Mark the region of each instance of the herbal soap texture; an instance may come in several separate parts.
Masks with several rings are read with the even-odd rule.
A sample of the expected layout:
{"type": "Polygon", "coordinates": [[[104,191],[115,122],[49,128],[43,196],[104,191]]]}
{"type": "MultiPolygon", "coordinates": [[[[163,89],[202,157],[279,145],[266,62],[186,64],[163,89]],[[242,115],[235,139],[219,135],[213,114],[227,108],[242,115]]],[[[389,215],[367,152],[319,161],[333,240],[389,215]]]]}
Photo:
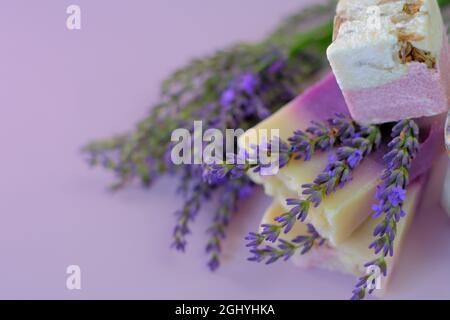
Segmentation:
{"type": "Polygon", "coordinates": [[[448,41],[439,7],[436,0],[397,1],[383,0],[342,0],[338,3],[335,21],[333,43],[328,47],[327,56],[352,116],[358,122],[368,124],[376,124],[440,114],[445,112],[449,109],[450,83],[450,66],[448,41]]]}

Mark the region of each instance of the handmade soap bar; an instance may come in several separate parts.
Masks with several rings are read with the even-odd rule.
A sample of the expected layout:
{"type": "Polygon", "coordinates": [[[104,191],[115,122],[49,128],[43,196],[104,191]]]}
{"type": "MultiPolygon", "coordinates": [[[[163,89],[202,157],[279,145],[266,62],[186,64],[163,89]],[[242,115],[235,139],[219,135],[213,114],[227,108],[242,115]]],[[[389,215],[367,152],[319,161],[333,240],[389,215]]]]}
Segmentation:
{"type": "MultiPolygon", "coordinates": [[[[368,218],[351,236],[337,246],[327,243],[323,246],[314,248],[313,250],[304,255],[296,254],[292,259],[295,264],[302,267],[318,267],[330,270],[362,276],[366,271],[363,264],[375,260],[375,256],[373,250],[369,249],[370,244],[374,241],[373,231],[380,220],[368,218]]],[[[387,257],[388,271],[388,277],[381,279],[381,290],[374,293],[379,294],[383,293],[396,262],[400,256],[402,244],[404,240],[408,228],[413,218],[422,187],[422,181],[412,185],[408,188],[407,199],[404,204],[404,208],[407,215],[399,224],[394,250],[395,254],[393,258],[387,257]]],[[[283,213],[283,208],[276,200],[267,210],[262,220],[262,224],[268,223],[273,224],[274,218],[283,213]]],[[[289,241],[300,235],[307,235],[307,229],[305,223],[297,222],[292,230],[287,234],[282,234],[280,238],[289,241]]]]}
{"type": "MultiPolygon", "coordinates": [[[[319,207],[310,209],[308,217],[306,221],[314,226],[320,234],[328,238],[331,243],[338,244],[345,240],[367,217],[370,214],[372,206],[375,202],[374,196],[376,188],[379,183],[379,178],[383,168],[380,161],[376,161],[372,158],[369,158],[359,167],[353,172],[353,181],[347,184],[345,188],[338,190],[324,199],[319,207]]],[[[291,163],[281,171],[278,177],[283,184],[284,189],[281,189],[275,196],[278,201],[283,204],[286,211],[290,209],[286,204],[286,198],[297,198],[299,190],[302,190],[301,185],[314,180],[327,164],[327,154],[319,154],[310,161],[305,163],[297,161],[291,163]]]]}
{"type": "MultiPolygon", "coordinates": [[[[354,179],[346,185],[346,187],[325,198],[319,208],[311,208],[307,221],[313,224],[320,234],[329,239],[331,243],[338,244],[347,238],[367,217],[374,202],[374,194],[385,164],[382,158],[382,150],[371,155],[355,170],[353,175],[354,179]]],[[[296,129],[305,130],[310,124],[311,120],[319,121],[331,118],[337,112],[349,115],[342,94],[333,76],[330,75],[272,116],[256,126],[253,131],[259,132],[272,129],[280,129],[280,139],[286,141],[296,129]]],[[[283,168],[274,176],[262,176],[250,170],[249,175],[253,181],[264,186],[266,193],[279,200],[280,204],[285,204],[285,199],[298,197],[302,190],[300,186],[312,182],[327,165],[329,154],[317,152],[310,161],[293,161],[283,168]]],[[[442,152],[442,133],[444,122],[439,118],[428,118],[422,127],[431,128],[429,134],[423,134],[424,139],[421,148],[420,155],[414,163],[411,177],[412,181],[427,171],[431,166],[436,155],[442,152]]],[[[242,146],[247,134],[238,140],[242,146]]],[[[291,209],[286,206],[285,210],[291,209]]]]}
{"type": "Polygon", "coordinates": [[[360,123],[382,123],[439,114],[449,110],[450,82],[449,46],[439,7],[436,0],[395,1],[385,0],[342,0],[338,3],[335,21],[334,40],[327,51],[328,58],[353,118],[360,123]]]}

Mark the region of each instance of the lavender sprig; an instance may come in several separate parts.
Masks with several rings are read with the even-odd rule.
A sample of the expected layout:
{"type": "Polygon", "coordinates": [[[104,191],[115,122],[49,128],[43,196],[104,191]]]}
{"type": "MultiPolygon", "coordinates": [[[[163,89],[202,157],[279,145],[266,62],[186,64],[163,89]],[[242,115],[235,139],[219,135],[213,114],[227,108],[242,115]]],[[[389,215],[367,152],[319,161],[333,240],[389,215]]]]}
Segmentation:
{"type": "MultiPolygon", "coordinates": [[[[269,115],[269,112],[258,112],[267,107],[272,112],[274,105],[284,104],[294,98],[296,94],[292,88],[293,78],[295,72],[285,55],[282,51],[275,49],[268,49],[267,52],[261,53],[258,72],[234,70],[228,78],[228,84],[224,87],[214,85],[209,89],[218,91],[211,94],[216,101],[212,101],[205,106],[191,111],[195,116],[204,119],[209,127],[221,128],[224,132],[226,128],[248,128],[269,115]]],[[[169,159],[164,159],[163,164],[155,160],[155,164],[164,170],[175,174],[181,171],[180,188],[185,191],[185,202],[182,207],[177,213],[178,217],[174,233],[174,240],[173,247],[184,251],[187,243],[186,237],[190,232],[188,225],[195,217],[201,209],[202,205],[216,190],[219,184],[226,186],[228,179],[219,171],[225,168],[212,168],[216,174],[210,176],[218,178],[200,181],[203,173],[198,171],[199,165],[194,165],[178,167],[174,166],[169,159]]],[[[192,126],[192,118],[180,119],[174,114],[170,124],[174,127],[187,127],[192,126]]],[[[242,63],[245,59],[245,52],[239,49],[233,52],[233,59],[240,57],[242,63]]],[[[151,140],[161,135],[163,129],[158,127],[159,131],[149,136],[147,131],[144,136],[151,140]]],[[[239,173],[240,167],[236,167],[230,173],[233,178],[238,178],[244,175],[239,173]]],[[[170,154],[170,145],[166,149],[164,155],[170,154]]],[[[155,142],[159,145],[152,147],[160,149],[161,142],[155,142]]],[[[217,74],[226,75],[227,73],[217,71],[217,74]]],[[[144,128],[149,124],[145,123],[141,125],[144,128]]],[[[225,65],[233,61],[224,61],[225,65]]],[[[254,66],[249,60],[248,65],[254,66]]],[[[185,102],[189,106],[192,102],[185,102]]],[[[171,90],[165,89],[166,93],[171,90]]],[[[182,110],[177,110],[183,114],[182,110]]]]}
{"type": "Polygon", "coordinates": [[[307,217],[311,207],[318,207],[324,198],[334,192],[339,188],[343,188],[345,184],[352,180],[352,171],[359,166],[363,159],[367,157],[381,142],[381,133],[378,126],[371,125],[369,126],[360,126],[358,131],[350,138],[345,141],[345,146],[338,148],[335,156],[330,158],[330,162],[320,175],[310,184],[301,185],[303,189],[302,194],[307,198],[301,199],[287,199],[287,205],[292,206],[291,210],[276,218],[277,225],[263,225],[263,234],[266,240],[272,242],[276,241],[281,232],[288,233],[293,227],[297,220],[304,222],[307,217]]]}
{"type": "Polygon", "coordinates": [[[315,247],[320,247],[327,241],[321,237],[312,225],[308,223],[307,228],[307,235],[298,236],[291,241],[287,241],[282,239],[278,239],[278,244],[276,247],[268,245],[262,248],[258,247],[264,242],[265,237],[263,234],[251,233],[245,238],[250,243],[246,246],[251,248],[250,252],[254,255],[248,259],[249,261],[262,262],[266,261],[267,265],[274,263],[281,259],[285,261],[289,260],[292,256],[298,252],[303,255],[311,251],[315,247]]]}
{"type": "Polygon", "coordinates": [[[191,168],[185,171],[184,181],[188,181],[188,183],[182,184],[179,189],[180,193],[182,193],[185,199],[185,201],[181,209],[175,213],[177,218],[173,233],[173,241],[171,247],[179,251],[185,252],[187,243],[186,236],[190,234],[190,229],[189,224],[194,221],[201,208],[202,204],[210,198],[210,186],[203,182],[202,179],[197,178],[197,179],[191,176],[194,170],[201,171],[201,166],[197,165],[195,170],[191,168]]]}
{"type": "Polygon", "coordinates": [[[320,122],[312,121],[312,126],[306,129],[306,133],[300,130],[295,131],[292,137],[288,139],[291,146],[294,157],[296,160],[303,159],[309,161],[316,150],[324,152],[330,150],[337,145],[341,145],[345,141],[353,135],[356,129],[354,121],[340,113],[337,113],[334,117],[324,122],[320,122]]]}
{"type": "Polygon", "coordinates": [[[206,251],[210,256],[208,263],[209,268],[214,272],[220,265],[220,255],[222,251],[222,240],[224,240],[226,236],[226,230],[231,220],[233,213],[237,210],[238,202],[249,194],[254,186],[248,178],[244,177],[242,178],[228,182],[223,189],[222,194],[219,201],[221,205],[216,212],[213,223],[208,230],[210,237],[206,247],[206,251]]]}
{"type": "Polygon", "coordinates": [[[205,165],[203,174],[204,180],[211,184],[219,183],[229,176],[233,180],[241,177],[251,170],[257,173],[263,169],[275,165],[280,169],[286,166],[292,159],[309,161],[316,151],[328,151],[337,145],[342,144],[355,134],[356,124],[350,119],[341,114],[336,114],[336,116],[324,122],[320,122],[312,121],[312,125],[304,131],[298,130],[288,139],[289,145],[278,138],[274,138],[270,143],[264,142],[254,148],[252,152],[256,159],[249,159],[250,157],[247,153],[235,156],[235,159],[226,163],[219,163],[215,162],[205,165]],[[274,163],[265,164],[259,157],[261,153],[272,158],[274,163]],[[279,148],[272,148],[275,143],[279,148]]]}
{"type": "Polygon", "coordinates": [[[285,167],[292,157],[292,152],[288,145],[282,141],[278,137],[274,137],[269,143],[265,142],[257,146],[253,146],[254,150],[252,154],[256,155],[254,156],[245,151],[241,151],[238,155],[233,154],[227,156],[227,160],[223,163],[214,162],[205,164],[203,167],[203,174],[202,174],[204,181],[212,185],[220,184],[225,181],[229,180],[240,179],[251,169],[255,172],[260,172],[263,168],[268,168],[273,165],[277,165],[281,168],[285,167]],[[271,163],[265,164],[258,160],[253,161],[252,158],[257,158],[260,152],[274,160],[271,163]],[[276,144],[278,148],[272,148],[276,144]]]}
{"type": "MultiPolygon", "coordinates": [[[[400,221],[406,214],[403,208],[403,204],[406,198],[406,193],[409,182],[409,173],[412,161],[417,154],[419,147],[419,129],[416,123],[412,120],[404,120],[397,123],[392,130],[392,140],[389,144],[390,151],[384,157],[386,164],[386,168],[382,176],[382,182],[376,193],[377,204],[373,206],[373,218],[383,217],[382,221],[377,225],[374,231],[375,241],[371,244],[369,248],[374,250],[375,255],[380,255],[377,259],[366,264],[365,267],[376,266],[382,271],[383,276],[387,276],[387,264],[385,258],[394,255],[394,243],[397,232],[397,226],[400,221]]],[[[363,299],[367,294],[372,294],[373,290],[369,288],[368,283],[375,281],[373,273],[360,278],[353,292],[352,299],[363,299]]]]}

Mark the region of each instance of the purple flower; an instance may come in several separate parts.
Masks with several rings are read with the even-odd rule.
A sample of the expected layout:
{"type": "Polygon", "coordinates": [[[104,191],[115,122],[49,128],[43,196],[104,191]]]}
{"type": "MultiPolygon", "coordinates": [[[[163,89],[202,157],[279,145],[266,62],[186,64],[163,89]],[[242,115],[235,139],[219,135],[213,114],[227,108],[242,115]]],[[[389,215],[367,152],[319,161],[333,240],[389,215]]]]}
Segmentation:
{"type": "MultiPolygon", "coordinates": [[[[403,204],[406,198],[407,188],[409,181],[409,173],[410,165],[418,150],[419,129],[413,120],[404,120],[397,123],[392,130],[392,139],[388,146],[391,150],[384,157],[386,168],[382,175],[382,182],[377,188],[375,197],[379,202],[372,206],[373,212],[373,218],[379,218],[384,214],[382,221],[376,226],[373,233],[375,240],[370,244],[369,248],[374,250],[375,254],[380,254],[380,258],[365,265],[378,265],[386,277],[387,273],[387,266],[384,258],[389,255],[394,256],[394,243],[397,231],[397,225],[406,214],[403,208],[403,204]]],[[[360,296],[364,299],[366,289],[361,287],[359,282],[353,296],[360,296]]],[[[367,292],[371,294],[372,290],[367,292]]]]}
{"type": "Polygon", "coordinates": [[[276,242],[280,234],[282,228],[280,226],[268,224],[264,224],[260,227],[264,230],[260,233],[266,238],[264,239],[270,242],[276,242]]]}
{"type": "Polygon", "coordinates": [[[222,94],[220,100],[222,106],[227,108],[231,106],[231,105],[234,101],[236,95],[234,89],[230,88],[227,88],[222,94]]]}
{"type": "Polygon", "coordinates": [[[278,137],[274,137],[269,144],[267,141],[263,141],[256,147],[252,148],[257,149],[258,159],[257,164],[253,171],[256,173],[259,173],[266,176],[275,174],[275,169],[280,169],[284,167],[288,164],[292,157],[292,151],[290,147],[278,137]]]}
{"type": "MultiPolygon", "coordinates": [[[[357,288],[353,290],[353,294],[351,298],[351,300],[360,300],[364,299],[365,295],[365,288],[357,288]]],[[[365,278],[361,278],[360,281],[363,281],[365,283],[366,283],[366,279],[365,281],[362,280],[365,278]]]]}
{"type": "MultiPolygon", "coordinates": [[[[369,155],[378,145],[381,134],[378,127],[373,126],[360,128],[360,133],[356,139],[350,138],[345,141],[345,146],[339,148],[335,156],[329,157],[329,162],[321,174],[317,176],[313,183],[301,185],[303,189],[302,194],[306,196],[306,200],[301,201],[295,204],[290,213],[296,213],[298,219],[302,221],[306,219],[310,206],[318,207],[321,203],[324,197],[336,191],[339,186],[341,188],[352,179],[352,170],[356,168],[361,162],[365,156],[369,155]]],[[[292,229],[292,221],[291,216],[285,215],[279,219],[285,228],[292,229]]],[[[298,131],[291,140],[291,143],[300,146],[299,142],[303,143],[304,133],[298,131]]],[[[310,133],[315,134],[322,130],[320,124],[314,123],[315,127],[309,130],[310,133]]],[[[289,203],[296,203],[290,200],[289,203]]]]}
{"type": "Polygon", "coordinates": [[[233,179],[237,179],[242,177],[245,176],[246,173],[248,168],[247,169],[247,165],[243,164],[236,164],[230,171],[230,178],[233,179]]]}
{"type": "Polygon", "coordinates": [[[310,207],[310,201],[306,200],[287,199],[287,202],[288,206],[294,205],[292,209],[291,207],[290,213],[294,215],[296,215],[297,219],[303,222],[306,220],[310,207]]]}
{"type": "Polygon", "coordinates": [[[327,151],[334,147],[338,143],[342,143],[346,141],[350,135],[354,133],[355,125],[352,120],[340,114],[336,114],[336,116],[324,122],[311,121],[311,126],[304,131],[299,130],[295,131],[293,136],[288,140],[290,143],[296,159],[303,159],[306,161],[310,160],[316,150],[327,151]]]}
{"type": "Polygon", "coordinates": [[[224,165],[220,164],[216,164],[212,163],[214,164],[205,165],[203,166],[203,170],[202,177],[204,181],[211,185],[217,184],[222,182],[227,174],[229,172],[228,171],[224,165]]]}
{"type": "Polygon", "coordinates": [[[294,132],[293,136],[288,139],[291,145],[293,151],[295,155],[295,159],[299,160],[303,158],[306,162],[310,160],[314,152],[314,143],[312,138],[308,136],[305,132],[299,130],[294,132]]]}
{"type": "Polygon", "coordinates": [[[296,218],[296,214],[291,209],[291,211],[286,213],[279,217],[275,218],[275,221],[279,223],[282,227],[283,228],[285,233],[289,233],[297,219],[296,218]]]}
{"type": "Polygon", "coordinates": [[[291,242],[283,239],[278,239],[277,247],[268,245],[262,249],[258,247],[263,241],[264,236],[252,233],[246,239],[252,242],[247,246],[251,247],[250,253],[254,255],[248,259],[249,261],[262,262],[267,258],[266,264],[271,264],[282,258],[285,261],[289,260],[298,250],[301,255],[307,254],[312,248],[321,246],[327,241],[318,234],[312,225],[308,225],[308,234],[295,237],[291,242]]]}
{"type": "Polygon", "coordinates": [[[373,212],[374,210],[373,218],[375,219],[381,216],[381,215],[384,211],[384,205],[382,204],[374,204],[372,207],[373,212]]]}
{"type": "Polygon", "coordinates": [[[395,186],[397,187],[392,188],[389,193],[388,195],[388,199],[392,206],[396,207],[400,205],[405,201],[406,195],[406,190],[402,189],[404,188],[399,187],[395,186]]]}
{"type": "Polygon", "coordinates": [[[285,62],[282,60],[278,60],[273,63],[272,64],[269,68],[269,74],[275,74],[279,72],[284,68],[285,62]]]}
{"type": "Polygon", "coordinates": [[[249,241],[249,243],[245,246],[250,247],[257,247],[263,243],[265,238],[264,237],[263,235],[252,232],[250,232],[245,239],[247,241],[249,241]]]}
{"type": "Polygon", "coordinates": [[[210,238],[206,247],[206,251],[210,256],[210,260],[208,264],[209,268],[214,271],[220,266],[220,255],[222,251],[221,246],[222,241],[226,236],[226,230],[229,225],[233,214],[237,209],[239,201],[246,195],[253,185],[251,181],[247,178],[242,178],[237,180],[227,180],[223,191],[219,200],[220,200],[221,205],[216,212],[211,226],[208,230],[210,238]]]}
{"type": "Polygon", "coordinates": [[[254,255],[253,256],[248,258],[248,261],[257,262],[262,262],[268,254],[269,253],[265,250],[256,248],[254,248],[250,250],[250,253],[254,255]]]}
{"type": "Polygon", "coordinates": [[[252,95],[257,84],[257,80],[253,74],[251,73],[246,73],[241,76],[240,87],[243,91],[249,95],[252,95]]]}
{"type": "Polygon", "coordinates": [[[363,152],[360,150],[356,150],[348,157],[347,161],[350,167],[353,169],[357,167],[359,165],[363,158],[363,152]]]}
{"type": "Polygon", "coordinates": [[[216,271],[220,266],[220,262],[218,256],[213,256],[208,263],[208,266],[211,271],[216,271]]]}

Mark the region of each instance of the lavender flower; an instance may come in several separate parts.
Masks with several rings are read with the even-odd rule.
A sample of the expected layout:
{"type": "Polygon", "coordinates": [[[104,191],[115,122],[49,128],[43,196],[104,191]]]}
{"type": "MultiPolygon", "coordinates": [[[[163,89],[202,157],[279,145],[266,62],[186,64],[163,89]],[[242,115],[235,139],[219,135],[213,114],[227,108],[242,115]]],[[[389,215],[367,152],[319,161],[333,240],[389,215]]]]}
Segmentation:
{"type": "Polygon", "coordinates": [[[229,88],[223,92],[220,99],[221,105],[226,108],[230,107],[234,101],[235,97],[235,91],[231,88],[229,88]]]}
{"type": "Polygon", "coordinates": [[[322,246],[326,240],[319,235],[313,226],[309,224],[307,227],[308,228],[307,235],[302,236],[298,236],[291,241],[287,241],[282,239],[278,239],[278,244],[276,247],[268,245],[262,248],[258,247],[263,243],[264,235],[260,234],[250,233],[246,240],[251,242],[247,246],[251,248],[250,252],[254,255],[248,259],[249,261],[262,262],[266,260],[266,264],[271,264],[281,259],[285,261],[289,260],[298,250],[302,256],[307,253],[315,246],[322,246]]]}
{"type": "Polygon", "coordinates": [[[209,268],[214,272],[220,265],[220,254],[222,251],[222,240],[224,240],[226,236],[226,230],[231,220],[233,213],[237,210],[238,202],[242,199],[246,197],[253,186],[252,182],[247,178],[242,178],[240,179],[231,181],[227,183],[222,192],[220,200],[221,206],[218,208],[214,217],[213,223],[208,230],[210,237],[206,247],[206,251],[210,256],[208,264],[209,268]]]}
{"type": "Polygon", "coordinates": [[[334,118],[329,119],[327,122],[323,123],[312,121],[312,127],[307,128],[306,132],[299,130],[295,132],[293,136],[289,140],[295,154],[296,154],[295,159],[305,159],[305,161],[310,160],[316,149],[323,151],[327,151],[334,147],[337,144],[341,144],[354,134],[355,128],[354,122],[350,119],[341,114],[337,113],[334,118]]]}
{"type": "Polygon", "coordinates": [[[171,247],[179,251],[185,252],[187,242],[186,237],[190,232],[189,223],[194,221],[201,208],[203,202],[209,199],[211,190],[210,186],[201,179],[198,175],[202,168],[199,164],[191,167],[186,167],[183,181],[189,182],[181,185],[179,191],[184,196],[185,201],[181,209],[176,212],[177,222],[174,228],[173,235],[173,242],[171,247]],[[197,175],[197,179],[193,178],[197,175]]]}
{"type": "Polygon", "coordinates": [[[226,165],[216,164],[212,164],[208,165],[205,165],[204,168],[202,175],[204,181],[211,185],[215,185],[218,184],[224,180],[226,176],[230,171],[227,167],[226,165]]]}
{"type": "Polygon", "coordinates": [[[250,247],[257,247],[261,245],[265,240],[265,236],[262,236],[264,235],[258,233],[250,232],[246,238],[244,239],[247,241],[249,241],[249,243],[245,246],[250,247]]]}
{"type": "MultiPolygon", "coordinates": [[[[283,105],[294,98],[296,94],[288,84],[297,67],[288,66],[292,69],[281,68],[275,78],[268,70],[270,63],[265,67],[257,72],[252,72],[241,68],[242,72],[231,76],[220,73],[220,80],[222,76],[228,78],[228,83],[225,87],[208,82],[208,87],[220,89],[216,92],[207,94],[213,97],[214,101],[208,101],[206,105],[198,109],[198,116],[202,117],[208,124],[218,128],[248,128],[268,116],[275,107],[283,105]]],[[[180,189],[184,190],[186,200],[182,208],[178,213],[177,225],[174,230],[174,240],[173,247],[183,251],[186,246],[186,236],[190,233],[189,223],[193,221],[200,210],[202,205],[219,186],[226,187],[231,186],[233,180],[243,178],[244,173],[249,170],[248,164],[236,162],[236,165],[216,164],[204,167],[199,175],[197,164],[181,170],[190,173],[180,179],[180,189]],[[198,181],[199,176],[202,181],[198,181]]],[[[216,233],[216,237],[211,237],[206,250],[212,255],[208,264],[211,269],[219,267],[219,259],[221,234],[216,230],[220,226],[226,226],[226,220],[219,221],[225,214],[216,213],[215,221],[218,225],[209,231],[216,233]]],[[[269,50],[266,57],[271,61],[283,61],[287,58],[282,52],[269,50]]],[[[173,127],[186,127],[188,118],[179,122],[170,120],[173,127]]],[[[154,139],[162,135],[157,129],[148,139],[154,139]]],[[[247,186],[240,191],[240,197],[251,187],[247,186]]],[[[165,163],[163,168],[173,168],[172,163],[165,163]]],[[[178,110],[167,117],[176,117],[178,110]]],[[[191,100],[187,99],[184,104],[188,106],[191,100]]],[[[287,162],[286,157],[281,157],[282,162],[287,162]]],[[[170,172],[179,172],[176,167],[170,172]]],[[[173,103],[178,105],[180,97],[173,103]]],[[[281,145],[281,151],[285,150],[284,145],[281,145]]],[[[147,137],[146,132],[141,139],[147,137]]],[[[158,143],[153,148],[159,147],[158,143]]]]}
{"type": "Polygon", "coordinates": [[[288,164],[292,156],[291,150],[287,144],[282,141],[277,137],[274,137],[270,143],[264,142],[257,146],[254,146],[252,151],[256,156],[256,161],[251,161],[250,157],[247,152],[243,152],[244,154],[234,155],[231,160],[229,156],[225,163],[213,163],[205,164],[202,175],[204,180],[205,181],[210,184],[217,184],[226,179],[230,179],[232,180],[242,178],[251,169],[255,172],[261,172],[262,169],[267,169],[276,166],[283,168],[288,164]],[[264,160],[258,157],[264,155],[264,160]],[[276,144],[278,148],[272,148],[276,144]]]}
{"type": "Polygon", "coordinates": [[[377,126],[360,126],[358,132],[345,140],[345,146],[339,148],[336,153],[336,156],[330,158],[329,164],[325,168],[322,173],[317,176],[313,183],[302,185],[304,199],[287,199],[287,205],[292,207],[289,211],[274,219],[279,224],[267,224],[262,226],[263,230],[262,234],[267,241],[274,242],[277,240],[281,232],[287,233],[291,231],[297,220],[304,222],[307,217],[311,207],[318,207],[321,203],[324,197],[334,193],[337,189],[342,187],[351,180],[351,173],[361,162],[366,157],[376,148],[378,147],[381,141],[381,132],[377,126]]]}
{"type": "Polygon", "coordinates": [[[255,92],[254,91],[258,84],[258,80],[253,73],[246,73],[241,76],[240,88],[249,95],[251,95],[255,92]]]}
{"type": "MultiPolygon", "coordinates": [[[[205,166],[203,176],[206,181],[211,184],[217,184],[228,176],[234,179],[242,177],[249,169],[259,173],[263,169],[267,169],[275,166],[279,168],[285,167],[292,159],[309,161],[314,153],[318,150],[323,152],[331,150],[335,145],[344,143],[354,136],[356,128],[356,124],[350,119],[341,114],[336,114],[334,117],[322,123],[313,121],[311,126],[305,131],[298,130],[288,139],[289,145],[278,138],[274,138],[270,143],[263,142],[259,145],[255,147],[253,151],[257,157],[255,165],[246,158],[243,164],[238,161],[234,161],[235,164],[221,164],[213,163],[205,166]],[[258,157],[262,154],[273,161],[270,163],[265,163],[258,157]],[[278,151],[276,155],[273,146],[275,144],[279,146],[278,151]]],[[[362,154],[356,151],[350,163],[355,167],[362,158],[362,154]]],[[[252,81],[246,78],[246,82],[252,81]]],[[[250,75],[245,76],[250,78],[250,75]]]]}
{"type": "MultiPolygon", "coordinates": [[[[379,201],[373,208],[373,218],[383,217],[382,221],[377,225],[374,231],[375,241],[371,244],[369,248],[374,250],[375,255],[380,255],[380,257],[372,262],[366,264],[366,266],[375,265],[381,269],[384,276],[387,276],[387,267],[385,257],[394,255],[394,244],[397,232],[397,226],[400,221],[406,214],[403,209],[403,204],[406,198],[406,192],[409,181],[409,172],[412,161],[415,157],[419,148],[419,129],[416,123],[412,120],[404,120],[397,123],[392,130],[392,140],[389,144],[390,151],[385,156],[386,168],[382,176],[382,184],[378,187],[375,198],[379,201]]],[[[367,293],[371,294],[373,290],[367,290],[367,281],[372,281],[371,277],[365,276],[359,280],[352,294],[354,299],[363,299],[367,293]]]]}
{"type": "Polygon", "coordinates": [[[282,141],[279,137],[274,137],[270,143],[262,142],[254,151],[258,158],[257,163],[252,170],[257,173],[262,173],[262,169],[271,169],[277,167],[281,169],[288,164],[292,157],[292,151],[288,144],[282,141]],[[265,157],[263,159],[259,158],[261,156],[265,157]]]}

